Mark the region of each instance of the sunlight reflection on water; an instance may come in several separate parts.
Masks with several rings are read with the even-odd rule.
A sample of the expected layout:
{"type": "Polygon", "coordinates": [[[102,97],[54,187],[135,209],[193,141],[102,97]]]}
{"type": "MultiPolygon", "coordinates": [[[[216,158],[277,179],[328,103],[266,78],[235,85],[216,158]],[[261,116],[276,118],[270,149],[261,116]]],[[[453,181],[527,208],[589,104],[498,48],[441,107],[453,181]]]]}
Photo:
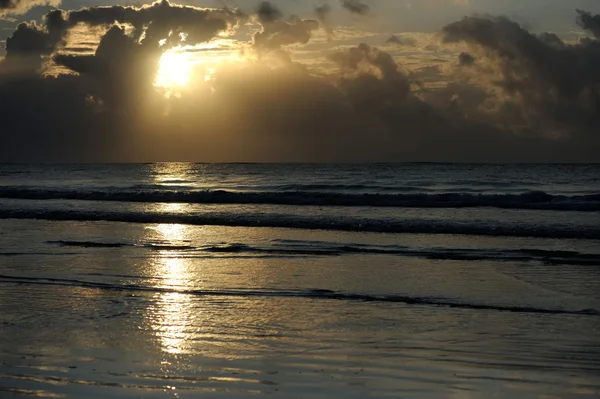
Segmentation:
{"type": "Polygon", "coordinates": [[[152,183],[161,186],[187,186],[185,187],[193,186],[197,178],[197,171],[195,171],[192,164],[168,163],[158,163],[150,165],[152,183]]]}
{"type": "MultiPolygon", "coordinates": [[[[178,292],[160,292],[155,295],[156,304],[148,312],[147,317],[160,342],[163,351],[173,354],[177,354],[189,352],[192,324],[196,316],[193,311],[193,304],[189,294],[178,292]]],[[[179,257],[177,251],[167,249],[158,251],[157,255],[152,260],[153,275],[160,278],[157,287],[181,291],[192,289],[195,280],[192,275],[190,260],[179,257]]],[[[162,245],[180,245],[184,242],[188,242],[190,237],[189,226],[178,224],[160,224],[148,229],[147,234],[162,245]]],[[[169,165],[155,165],[156,182],[173,181],[186,181],[186,171],[169,165]]],[[[161,212],[182,212],[185,208],[185,204],[167,203],[169,204],[159,204],[161,212]]]]}
{"type": "MultiPolygon", "coordinates": [[[[195,316],[192,313],[192,304],[188,294],[173,292],[156,293],[156,310],[150,314],[151,321],[165,351],[171,353],[181,353],[186,349],[186,344],[190,337],[188,330],[195,316]]],[[[167,288],[181,289],[186,287],[187,267],[184,261],[174,258],[165,258],[156,260],[156,266],[158,274],[163,278],[162,287],[167,288]]]]}
{"type": "MultiPolygon", "coordinates": [[[[192,303],[188,294],[177,292],[162,292],[155,295],[156,305],[148,314],[149,320],[159,339],[164,351],[175,354],[185,352],[187,347],[190,336],[189,330],[194,318],[192,303]]],[[[161,277],[160,288],[166,288],[178,290],[190,289],[189,265],[186,260],[168,257],[170,251],[160,251],[161,258],[157,258],[153,261],[157,276],[161,277]]]]}

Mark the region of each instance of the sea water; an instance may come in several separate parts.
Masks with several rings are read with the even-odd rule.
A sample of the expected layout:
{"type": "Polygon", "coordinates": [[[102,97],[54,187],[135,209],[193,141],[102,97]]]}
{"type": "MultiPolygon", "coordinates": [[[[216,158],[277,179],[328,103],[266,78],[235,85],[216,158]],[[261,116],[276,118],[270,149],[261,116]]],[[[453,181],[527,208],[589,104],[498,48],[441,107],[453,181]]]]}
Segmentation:
{"type": "Polygon", "coordinates": [[[361,397],[510,398],[598,397],[600,389],[600,165],[353,164],[349,165],[265,164],[162,164],[60,165],[0,165],[0,397],[235,397],[269,394],[281,397],[361,397]]]}

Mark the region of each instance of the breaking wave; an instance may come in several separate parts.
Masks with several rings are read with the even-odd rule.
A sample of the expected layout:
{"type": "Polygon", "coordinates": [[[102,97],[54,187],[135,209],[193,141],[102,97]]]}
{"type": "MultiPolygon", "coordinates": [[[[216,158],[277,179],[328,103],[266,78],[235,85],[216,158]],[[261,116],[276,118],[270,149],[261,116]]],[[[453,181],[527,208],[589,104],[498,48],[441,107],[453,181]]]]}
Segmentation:
{"type": "Polygon", "coordinates": [[[582,195],[552,195],[539,190],[517,194],[428,193],[380,194],[291,191],[277,192],[240,192],[220,190],[209,191],[149,189],[143,190],[113,189],[91,190],[68,190],[15,187],[1,187],[0,198],[43,200],[60,199],[90,201],[149,202],[201,203],[222,204],[258,204],[291,205],[401,207],[424,208],[451,208],[492,207],[506,209],[523,209],[594,212],[600,210],[600,194],[582,195]]]}
{"type": "MultiPolygon", "coordinates": [[[[334,256],[357,255],[386,255],[444,260],[459,260],[472,261],[483,260],[504,262],[509,261],[532,262],[541,262],[546,264],[567,265],[600,265],[600,253],[583,253],[575,251],[534,249],[530,248],[510,249],[481,248],[477,249],[465,248],[417,248],[395,245],[346,244],[331,242],[287,240],[274,240],[264,245],[251,245],[240,243],[229,243],[211,244],[202,246],[148,243],[104,242],[78,241],[59,241],[47,241],[48,244],[66,247],[97,248],[111,248],[134,247],[164,251],[180,251],[178,258],[193,257],[207,253],[212,254],[270,255],[275,257],[334,256]]],[[[9,255],[0,252],[0,255],[9,255]]]]}
{"type": "Polygon", "coordinates": [[[172,214],[160,212],[126,211],[121,212],[72,210],[42,210],[7,209],[0,211],[0,219],[30,219],[76,221],[100,221],[142,223],[159,223],[245,227],[264,227],[344,231],[394,233],[450,234],[547,238],[600,239],[600,226],[582,226],[563,224],[529,224],[525,223],[511,224],[487,221],[459,221],[416,219],[338,217],[303,216],[284,214],[247,213],[241,214],[222,213],[190,214],[172,214]]]}

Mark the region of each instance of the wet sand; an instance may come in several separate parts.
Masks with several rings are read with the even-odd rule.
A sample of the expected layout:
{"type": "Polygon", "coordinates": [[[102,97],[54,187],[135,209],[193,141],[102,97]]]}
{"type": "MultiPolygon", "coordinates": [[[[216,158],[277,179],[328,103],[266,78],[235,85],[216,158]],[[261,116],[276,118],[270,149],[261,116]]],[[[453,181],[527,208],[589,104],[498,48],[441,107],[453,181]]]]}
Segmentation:
{"type": "Polygon", "coordinates": [[[265,395],[286,398],[378,398],[382,397],[431,398],[594,398],[600,393],[599,276],[598,268],[564,249],[591,252],[593,243],[535,239],[367,234],[172,225],[147,225],[95,222],[81,223],[3,220],[0,290],[0,397],[133,398],[176,397],[239,397],[265,395]],[[543,256],[559,264],[546,264],[536,259],[489,259],[488,246],[512,255],[516,248],[544,247],[543,256]],[[463,253],[487,255],[479,260],[450,259],[442,249],[444,244],[463,253]],[[420,248],[418,255],[403,253],[405,246],[420,248]],[[322,252],[335,247],[351,251],[343,254],[322,252]]]}

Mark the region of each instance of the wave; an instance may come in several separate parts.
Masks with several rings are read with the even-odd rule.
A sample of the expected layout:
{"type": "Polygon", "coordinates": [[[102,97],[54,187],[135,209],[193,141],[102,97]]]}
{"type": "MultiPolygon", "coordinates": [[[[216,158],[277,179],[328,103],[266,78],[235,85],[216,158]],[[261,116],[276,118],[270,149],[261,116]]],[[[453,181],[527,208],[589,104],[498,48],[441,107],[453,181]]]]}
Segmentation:
{"type": "Polygon", "coordinates": [[[37,252],[34,251],[30,252],[0,252],[0,257],[10,257],[31,256],[61,256],[80,255],[80,253],[70,252],[37,252]]]}
{"type": "Polygon", "coordinates": [[[428,208],[493,207],[507,209],[526,209],[593,212],[600,211],[600,194],[582,195],[552,195],[539,190],[518,194],[494,194],[448,193],[428,194],[424,193],[406,194],[352,194],[344,193],[291,191],[277,192],[235,192],[222,190],[206,191],[182,190],[161,190],[157,189],[137,190],[108,189],[104,190],[64,190],[15,187],[0,187],[0,198],[15,199],[48,200],[56,199],[94,201],[143,202],[205,203],[218,204],[263,204],[288,205],[345,206],[401,207],[428,208]]]}
{"type": "Polygon", "coordinates": [[[296,298],[320,300],[329,300],[373,302],[403,303],[409,305],[417,305],[480,310],[502,311],[520,313],[562,314],[588,316],[600,316],[600,310],[592,309],[553,309],[522,306],[497,305],[457,302],[438,298],[400,295],[380,295],[344,292],[322,289],[300,290],[239,289],[231,290],[207,290],[179,289],[132,284],[117,284],[69,279],[30,277],[0,275],[0,282],[6,283],[40,285],[74,286],[83,288],[122,291],[134,291],[168,293],[173,292],[195,296],[216,297],[265,297],[296,298]]]}
{"type": "Polygon", "coordinates": [[[375,192],[387,191],[390,192],[413,192],[430,191],[424,187],[414,186],[395,186],[371,184],[343,184],[321,183],[296,183],[294,184],[287,184],[275,186],[264,186],[268,189],[273,189],[276,191],[289,191],[293,192],[314,191],[352,191],[375,192]]]}
{"type": "Polygon", "coordinates": [[[130,244],[126,243],[106,242],[74,241],[56,240],[58,241],[49,241],[46,243],[52,244],[56,244],[61,246],[70,247],[97,248],[119,248],[131,246],[139,246],[148,248],[156,250],[173,250],[171,251],[186,250],[193,249],[194,247],[187,245],[179,245],[157,244],[130,244]]]}
{"type": "Polygon", "coordinates": [[[114,243],[92,242],[68,241],[58,240],[60,241],[48,241],[49,244],[57,244],[62,246],[73,247],[78,247],[89,248],[93,247],[96,248],[118,248],[128,246],[128,244],[124,243],[114,243]]]}
{"type": "Polygon", "coordinates": [[[188,214],[172,214],[160,212],[127,211],[121,212],[66,210],[38,210],[6,209],[0,211],[0,219],[31,219],[73,221],[100,221],[142,223],[154,223],[225,226],[240,227],[263,227],[364,232],[393,233],[450,234],[494,236],[553,238],[600,240],[600,226],[553,225],[549,224],[540,225],[532,224],[496,224],[490,221],[450,221],[419,219],[375,219],[344,217],[318,217],[278,214],[254,214],[208,213],[200,215],[188,214]]]}
{"type": "Polygon", "coordinates": [[[414,248],[392,245],[343,244],[332,242],[283,240],[274,240],[271,244],[262,246],[239,243],[232,243],[200,246],[145,243],[115,243],[80,241],[47,241],[48,244],[71,247],[96,248],[112,248],[135,247],[167,251],[182,251],[178,256],[183,258],[194,257],[198,253],[261,255],[271,255],[275,257],[335,256],[358,255],[385,255],[422,258],[441,260],[487,261],[510,262],[518,261],[523,262],[541,262],[546,264],[565,265],[582,265],[595,266],[600,265],[600,254],[581,253],[576,251],[546,250],[538,249],[502,249],[486,248],[476,249],[454,248],[414,248]]]}
{"type": "MultiPolygon", "coordinates": [[[[460,180],[454,179],[440,182],[433,181],[417,180],[411,181],[412,185],[405,185],[362,183],[349,184],[331,183],[295,183],[276,186],[264,186],[267,188],[273,188],[277,191],[293,191],[316,190],[347,191],[345,190],[370,191],[377,192],[384,191],[407,192],[417,192],[440,191],[440,185],[447,187],[454,187],[454,190],[474,191],[484,189],[519,189],[525,187],[540,187],[544,184],[530,180],[514,182],[512,181],[506,182],[498,181],[491,183],[487,181],[477,180],[460,180]]],[[[387,178],[393,179],[394,175],[387,178]]]]}

